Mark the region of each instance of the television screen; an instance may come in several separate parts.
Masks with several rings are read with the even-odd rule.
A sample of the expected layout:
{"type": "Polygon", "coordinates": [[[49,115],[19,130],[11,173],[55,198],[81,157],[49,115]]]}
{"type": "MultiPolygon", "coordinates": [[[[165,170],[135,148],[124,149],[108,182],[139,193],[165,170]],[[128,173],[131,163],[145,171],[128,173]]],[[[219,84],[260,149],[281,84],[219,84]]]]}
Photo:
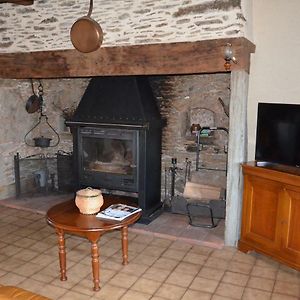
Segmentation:
{"type": "Polygon", "coordinates": [[[260,162],[275,163],[300,167],[300,105],[294,104],[263,103],[258,103],[258,107],[256,141],[255,159],[260,162]]]}

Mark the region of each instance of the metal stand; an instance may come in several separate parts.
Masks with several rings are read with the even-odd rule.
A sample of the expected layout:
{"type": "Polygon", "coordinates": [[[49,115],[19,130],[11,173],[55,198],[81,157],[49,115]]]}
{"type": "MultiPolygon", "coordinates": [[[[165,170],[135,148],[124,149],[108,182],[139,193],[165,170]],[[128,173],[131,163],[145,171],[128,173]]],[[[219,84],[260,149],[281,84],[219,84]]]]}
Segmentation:
{"type": "MultiPolygon", "coordinates": [[[[220,220],[225,218],[225,207],[226,192],[224,189],[223,195],[220,195],[220,200],[206,199],[201,199],[192,201],[187,203],[186,207],[190,225],[199,227],[208,228],[214,228],[219,224],[220,220]],[[210,224],[198,223],[195,221],[196,217],[202,217],[207,216],[210,220],[210,224]],[[196,208],[203,209],[206,214],[201,214],[197,216],[192,216],[192,207],[196,208]],[[216,212],[219,208],[219,215],[216,214],[216,212]],[[224,213],[220,213],[222,210],[224,213]]],[[[225,170],[208,168],[203,167],[199,167],[200,149],[200,140],[201,132],[205,130],[216,131],[225,131],[228,135],[228,129],[224,127],[202,127],[196,133],[197,138],[196,157],[196,171],[199,171],[201,169],[219,171],[225,171],[227,175],[227,160],[226,162],[226,166],[225,170]]],[[[227,149],[228,148],[224,147],[224,152],[227,153],[227,149]]]]}
{"type": "Polygon", "coordinates": [[[189,219],[189,224],[193,226],[200,227],[209,228],[213,228],[217,226],[221,220],[225,218],[225,199],[216,200],[202,199],[202,200],[190,202],[186,205],[187,212],[189,219]],[[191,208],[196,208],[203,209],[206,214],[204,213],[196,216],[192,214],[191,208]],[[209,218],[210,222],[210,224],[203,223],[197,222],[197,217],[205,217],[209,218]]]}

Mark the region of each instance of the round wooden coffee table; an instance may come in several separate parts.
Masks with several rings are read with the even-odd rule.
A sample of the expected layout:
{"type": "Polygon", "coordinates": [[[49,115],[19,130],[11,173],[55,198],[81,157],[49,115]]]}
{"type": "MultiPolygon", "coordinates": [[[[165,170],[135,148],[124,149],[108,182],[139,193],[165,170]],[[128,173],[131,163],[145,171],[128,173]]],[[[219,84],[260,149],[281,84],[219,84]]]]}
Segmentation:
{"type": "MultiPolygon", "coordinates": [[[[60,272],[60,278],[62,281],[67,280],[66,271],[66,260],[65,241],[64,234],[69,233],[85,237],[91,242],[92,272],[93,272],[94,290],[97,291],[100,289],[99,282],[99,266],[100,268],[99,260],[98,241],[102,235],[106,232],[117,229],[121,230],[122,249],[123,261],[124,266],[128,263],[128,226],[138,220],[141,215],[141,211],[121,221],[113,221],[96,218],[96,215],[85,215],[80,213],[78,208],[76,207],[74,199],[58,204],[49,209],[46,216],[48,224],[54,227],[58,237],[60,272]]],[[[111,205],[117,203],[123,203],[131,205],[135,205],[132,203],[128,203],[128,201],[121,197],[113,196],[104,196],[104,203],[100,210],[102,210],[111,205]]]]}

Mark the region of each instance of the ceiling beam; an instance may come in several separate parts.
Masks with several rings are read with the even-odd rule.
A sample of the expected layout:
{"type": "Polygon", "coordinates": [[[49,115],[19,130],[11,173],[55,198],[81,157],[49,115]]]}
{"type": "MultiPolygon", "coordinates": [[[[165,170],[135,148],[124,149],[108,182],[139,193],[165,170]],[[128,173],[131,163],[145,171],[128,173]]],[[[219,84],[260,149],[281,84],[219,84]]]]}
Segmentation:
{"type": "Polygon", "coordinates": [[[0,4],[3,3],[12,3],[18,5],[32,5],[34,2],[34,0],[0,0],[0,4]]]}
{"type": "Polygon", "coordinates": [[[245,38],[230,38],[228,39],[220,39],[191,42],[155,44],[113,47],[103,47],[94,52],[87,54],[80,53],[76,50],[69,50],[47,51],[20,53],[4,53],[0,54],[0,78],[13,78],[17,79],[28,78],[57,78],[123,75],[184,74],[225,72],[224,63],[224,51],[226,43],[231,43],[233,52],[237,60],[236,64],[232,63],[232,70],[244,70],[249,71],[250,61],[250,54],[255,51],[255,45],[245,38]]]}

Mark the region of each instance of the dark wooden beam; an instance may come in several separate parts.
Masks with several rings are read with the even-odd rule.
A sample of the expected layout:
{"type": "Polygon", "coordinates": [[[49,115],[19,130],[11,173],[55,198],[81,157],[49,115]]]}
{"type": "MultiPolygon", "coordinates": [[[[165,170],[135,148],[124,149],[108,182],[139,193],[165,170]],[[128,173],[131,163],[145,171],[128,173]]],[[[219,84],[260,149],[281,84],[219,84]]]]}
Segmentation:
{"type": "Polygon", "coordinates": [[[11,3],[19,5],[32,5],[34,2],[34,0],[0,0],[0,4],[3,3],[11,3]]]}
{"type": "Polygon", "coordinates": [[[69,50],[49,51],[22,53],[14,53],[0,54],[0,78],[49,78],[82,77],[113,75],[141,75],[164,74],[181,74],[225,72],[224,63],[224,51],[226,43],[231,43],[234,54],[239,63],[232,65],[232,70],[249,70],[250,60],[250,54],[255,51],[255,46],[251,42],[244,38],[231,38],[229,39],[220,39],[190,42],[114,47],[103,47],[93,53],[85,54],[81,53],[76,50],[69,50]]]}

